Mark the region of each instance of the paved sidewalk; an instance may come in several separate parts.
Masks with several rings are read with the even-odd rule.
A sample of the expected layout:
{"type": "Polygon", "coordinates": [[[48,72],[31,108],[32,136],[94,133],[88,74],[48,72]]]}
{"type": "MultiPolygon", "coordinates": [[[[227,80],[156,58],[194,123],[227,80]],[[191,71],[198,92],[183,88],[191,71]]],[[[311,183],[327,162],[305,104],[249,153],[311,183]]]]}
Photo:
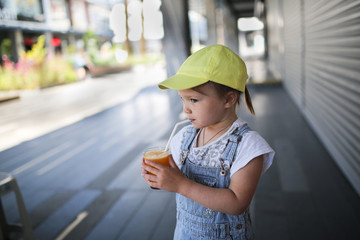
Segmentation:
{"type": "Polygon", "coordinates": [[[115,74],[111,74],[71,84],[64,85],[38,90],[20,92],[20,99],[4,102],[0,104],[0,151],[4,150],[25,141],[30,140],[47,133],[71,124],[117,104],[130,99],[140,90],[147,86],[153,85],[166,78],[165,65],[160,63],[152,65],[136,66],[131,70],[115,74]]]}

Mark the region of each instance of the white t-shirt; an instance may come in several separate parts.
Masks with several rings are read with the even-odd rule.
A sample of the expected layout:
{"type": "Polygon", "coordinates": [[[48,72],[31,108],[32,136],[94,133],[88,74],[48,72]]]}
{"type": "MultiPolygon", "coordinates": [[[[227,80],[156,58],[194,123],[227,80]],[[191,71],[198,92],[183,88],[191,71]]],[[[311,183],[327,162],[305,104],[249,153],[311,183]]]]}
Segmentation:
{"type": "MultiPolygon", "coordinates": [[[[271,166],[275,152],[263,138],[255,131],[249,131],[243,135],[242,139],[237,148],[235,159],[230,169],[230,177],[240,169],[248,164],[251,160],[260,155],[264,155],[264,159],[262,173],[263,173],[271,166]]],[[[196,145],[198,134],[195,138],[192,144],[188,158],[193,162],[201,166],[214,167],[220,167],[220,163],[219,159],[225,148],[227,141],[231,134],[236,128],[240,128],[246,123],[240,119],[237,119],[228,130],[228,131],[216,140],[202,147],[195,147],[196,145]]],[[[187,129],[192,126],[190,125],[181,129],[173,138],[170,145],[170,151],[176,164],[180,167],[180,160],[181,148],[187,134],[187,129]]],[[[230,162],[226,161],[223,163],[228,167],[230,166],[230,162]]]]}

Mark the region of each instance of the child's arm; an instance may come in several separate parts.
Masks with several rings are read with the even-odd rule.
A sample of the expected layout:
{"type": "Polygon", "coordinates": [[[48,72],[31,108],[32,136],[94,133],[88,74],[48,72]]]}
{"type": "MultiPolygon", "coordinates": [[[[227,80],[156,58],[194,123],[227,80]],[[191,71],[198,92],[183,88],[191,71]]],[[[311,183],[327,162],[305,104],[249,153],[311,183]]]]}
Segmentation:
{"type": "Polygon", "coordinates": [[[170,167],[165,167],[159,164],[151,162],[150,164],[156,168],[149,167],[143,164],[143,176],[150,186],[160,188],[169,191],[178,193],[195,201],[204,206],[213,210],[234,215],[242,214],[248,207],[254,194],[262,171],[263,161],[263,156],[262,155],[253,159],[244,167],[232,175],[229,189],[213,188],[197,183],[183,176],[179,169],[176,166],[172,159],[170,161],[170,167]],[[146,171],[150,171],[156,174],[157,176],[146,174],[146,171]]]}

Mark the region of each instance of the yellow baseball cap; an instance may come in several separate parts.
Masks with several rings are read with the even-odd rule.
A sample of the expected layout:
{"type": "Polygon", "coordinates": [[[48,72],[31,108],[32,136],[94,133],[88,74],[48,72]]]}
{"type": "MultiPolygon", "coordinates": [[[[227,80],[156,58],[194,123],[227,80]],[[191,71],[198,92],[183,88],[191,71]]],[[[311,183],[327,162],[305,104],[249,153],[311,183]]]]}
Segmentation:
{"type": "Polygon", "coordinates": [[[169,89],[182,90],[195,87],[210,81],[218,83],[240,91],[244,93],[246,81],[248,78],[246,66],[243,60],[229,48],[222,45],[211,45],[197,51],[187,58],[175,75],[158,84],[159,88],[164,89],[169,89]]]}

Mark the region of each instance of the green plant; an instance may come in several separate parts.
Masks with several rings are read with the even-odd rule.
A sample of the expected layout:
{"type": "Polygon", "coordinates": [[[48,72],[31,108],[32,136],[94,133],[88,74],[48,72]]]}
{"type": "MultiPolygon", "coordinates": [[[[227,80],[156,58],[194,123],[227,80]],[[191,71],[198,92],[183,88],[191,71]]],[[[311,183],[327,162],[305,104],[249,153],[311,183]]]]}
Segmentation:
{"type": "Polygon", "coordinates": [[[30,51],[21,53],[19,61],[15,64],[8,60],[5,61],[2,67],[0,67],[0,90],[4,91],[5,90],[32,89],[48,86],[72,82],[76,81],[76,75],[74,70],[72,64],[61,57],[57,57],[50,59],[45,57],[47,52],[44,47],[45,41],[45,36],[40,36],[37,42],[30,51]]]}
{"type": "Polygon", "coordinates": [[[96,46],[96,51],[99,42],[99,38],[98,37],[93,31],[89,30],[88,31],[87,30],[83,36],[83,39],[85,47],[86,50],[90,50],[89,48],[96,46]]]}
{"type": "Polygon", "coordinates": [[[1,55],[5,55],[4,54],[8,56],[11,54],[11,40],[6,38],[7,39],[3,39],[2,43],[1,41],[0,51],[1,55]]]}
{"type": "Polygon", "coordinates": [[[97,56],[99,47],[99,39],[98,37],[93,31],[89,30],[84,34],[83,39],[86,52],[89,56],[91,61],[93,62],[96,61],[97,56]]]}
{"type": "Polygon", "coordinates": [[[44,48],[45,42],[45,37],[46,36],[42,35],[37,38],[37,42],[33,45],[31,50],[27,52],[24,52],[24,51],[20,54],[21,58],[29,63],[29,64],[38,65],[44,62],[47,52],[48,51],[44,48]]]}
{"type": "Polygon", "coordinates": [[[52,59],[48,61],[46,61],[42,67],[41,72],[41,79],[40,86],[42,87],[54,85],[74,82],[77,80],[75,72],[71,64],[60,57],[57,57],[52,59]]]}

